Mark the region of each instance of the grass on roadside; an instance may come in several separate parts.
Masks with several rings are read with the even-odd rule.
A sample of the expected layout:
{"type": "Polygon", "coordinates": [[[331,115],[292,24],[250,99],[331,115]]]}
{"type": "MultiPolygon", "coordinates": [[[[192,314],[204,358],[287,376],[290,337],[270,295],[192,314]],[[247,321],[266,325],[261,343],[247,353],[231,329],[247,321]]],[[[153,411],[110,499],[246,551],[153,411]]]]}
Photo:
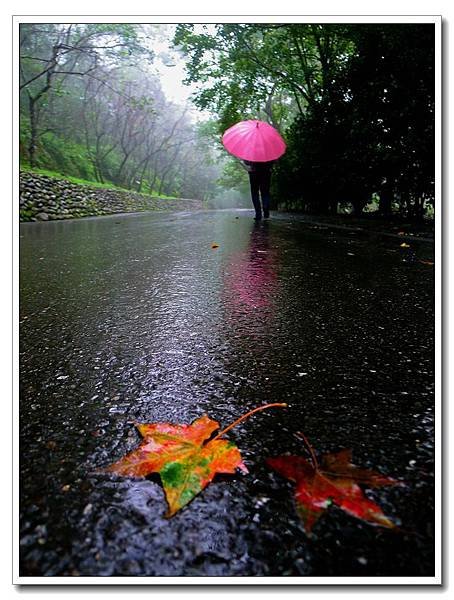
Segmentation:
{"type": "MultiPolygon", "coordinates": [[[[140,193],[133,190],[126,189],[109,182],[102,183],[78,178],[73,176],[66,175],[58,172],[40,168],[33,168],[33,169],[26,165],[21,165],[20,170],[25,172],[38,174],[57,179],[65,180],[78,185],[82,185],[100,189],[110,189],[130,193],[140,193]]],[[[140,192],[141,195],[154,197],[158,197],[164,199],[178,200],[179,198],[172,196],[168,196],[164,194],[150,193],[146,193],[140,192]]]]}

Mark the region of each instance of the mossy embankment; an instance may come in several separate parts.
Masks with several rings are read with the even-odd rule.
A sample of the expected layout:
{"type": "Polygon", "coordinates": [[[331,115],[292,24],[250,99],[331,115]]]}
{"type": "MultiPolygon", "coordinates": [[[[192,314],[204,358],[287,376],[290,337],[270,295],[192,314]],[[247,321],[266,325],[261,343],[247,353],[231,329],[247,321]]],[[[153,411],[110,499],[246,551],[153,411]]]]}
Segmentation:
{"type": "Polygon", "coordinates": [[[99,187],[72,182],[65,178],[53,177],[29,171],[20,171],[20,178],[19,203],[20,221],[39,221],[58,220],[132,212],[164,210],[196,210],[204,208],[202,200],[161,198],[126,190],[99,187]]]}

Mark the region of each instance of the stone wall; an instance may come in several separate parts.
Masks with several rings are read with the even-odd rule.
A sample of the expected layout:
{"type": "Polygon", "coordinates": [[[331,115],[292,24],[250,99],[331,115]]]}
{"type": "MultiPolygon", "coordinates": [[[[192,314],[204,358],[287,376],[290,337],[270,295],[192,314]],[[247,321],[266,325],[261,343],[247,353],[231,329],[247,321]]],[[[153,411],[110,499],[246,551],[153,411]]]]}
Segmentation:
{"type": "Polygon", "coordinates": [[[41,221],[56,220],[121,213],[156,210],[195,210],[204,208],[202,201],[198,200],[182,199],[172,200],[153,197],[138,193],[118,190],[95,188],[89,186],[72,183],[66,180],[28,172],[20,172],[20,221],[41,221]]]}

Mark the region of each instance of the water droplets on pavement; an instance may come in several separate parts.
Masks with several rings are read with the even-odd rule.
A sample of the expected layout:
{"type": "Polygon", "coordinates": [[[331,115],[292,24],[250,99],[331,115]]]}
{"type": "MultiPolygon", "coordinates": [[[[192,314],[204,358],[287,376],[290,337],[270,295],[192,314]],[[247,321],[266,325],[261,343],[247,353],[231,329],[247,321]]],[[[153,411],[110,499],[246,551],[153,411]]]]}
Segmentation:
{"type": "Polygon", "coordinates": [[[247,213],[222,211],[178,216],[159,214],[118,217],[114,236],[111,218],[26,225],[21,228],[21,314],[26,315],[21,326],[21,419],[25,453],[22,462],[22,567],[24,574],[85,575],[393,575],[430,573],[433,464],[433,334],[432,271],[417,263],[403,263],[399,254],[363,239],[355,240],[355,259],[348,255],[349,237],[331,235],[327,244],[325,229],[312,229],[281,219],[255,226],[247,213]],[[108,464],[139,443],[134,422],[190,422],[205,412],[225,426],[250,408],[273,401],[289,402],[289,408],[274,415],[259,414],[229,433],[242,450],[251,475],[219,478],[172,521],[163,520],[163,495],[158,480],[137,481],[93,474],[97,467],[108,464]],[[379,497],[389,512],[403,515],[405,526],[421,533],[417,540],[376,532],[333,512],[319,526],[315,540],[309,545],[294,510],[290,489],[264,467],[265,457],[286,452],[301,453],[301,444],[292,433],[302,429],[321,452],[352,446],[358,462],[410,480],[411,491],[388,491],[379,497]],[[220,245],[216,252],[210,249],[213,239],[220,245]],[[44,259],[37,270],[36,255],[44,259]]]}

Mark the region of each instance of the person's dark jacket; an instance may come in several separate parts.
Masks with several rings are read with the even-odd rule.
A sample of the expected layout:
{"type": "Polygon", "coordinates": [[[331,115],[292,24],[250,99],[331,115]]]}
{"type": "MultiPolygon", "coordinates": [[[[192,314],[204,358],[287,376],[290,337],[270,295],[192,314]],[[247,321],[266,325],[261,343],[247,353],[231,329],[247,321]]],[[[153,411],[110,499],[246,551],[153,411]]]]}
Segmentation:
{"type": "Polygon", "coordinates": [[[255,172],[259,173],[268,172],[270,171],[275,161],[261,162],[255,162],[243,160],[242,162],[243,162],[249,172],[255,172]]]}

